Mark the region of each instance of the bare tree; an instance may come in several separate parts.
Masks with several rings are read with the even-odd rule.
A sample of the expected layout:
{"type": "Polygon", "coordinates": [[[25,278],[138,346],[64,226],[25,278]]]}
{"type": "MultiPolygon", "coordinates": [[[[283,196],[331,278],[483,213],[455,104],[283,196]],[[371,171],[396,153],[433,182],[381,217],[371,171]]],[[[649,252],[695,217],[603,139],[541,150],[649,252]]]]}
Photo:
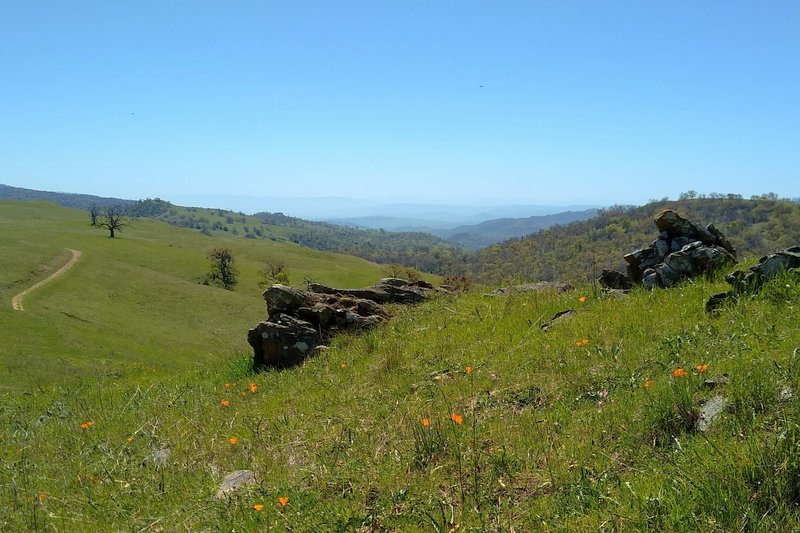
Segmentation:
{"type": "Polygon", "coordinates": [[[207,285],[214,284],[222,286],[225,290],[232,290],[237,283],[236,276],[236,271],[234,265],[234,259],[232,251],[227,248],[215,248],[209,253],[208,257],[211,262],[211,270],[203,279],[202,283],[207,285]]]}
{"type": "Polygon", "coordinates": [[[124,227],[128,226],[129,222],[125,216],[125,210],[120,206],[109,206],[100,214],[99,219],[95,226],[107,229],[110,234],[110,238],[115,238],[115,231],[119,231],[124,227]]]}
{"type": "Polygon", "coordinates": [[[99,208],[96,203],[92,203],[89,208],[89,213],[92,227],[97,225],[97,218],[99,215],[99,208]]]}

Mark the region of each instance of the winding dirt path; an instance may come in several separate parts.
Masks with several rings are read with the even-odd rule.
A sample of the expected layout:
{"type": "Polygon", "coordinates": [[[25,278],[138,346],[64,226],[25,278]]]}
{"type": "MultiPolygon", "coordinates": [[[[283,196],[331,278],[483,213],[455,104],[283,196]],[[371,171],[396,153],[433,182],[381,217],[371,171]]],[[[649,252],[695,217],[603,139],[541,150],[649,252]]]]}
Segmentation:
{"type": "Polygon", "coordinates": [[[65,274],[69,269],[75,265],[82,255],[81,251],[71,249],[67,249],[72,253],[72,256],[68,262],[48,277],[37,283],[13,297],[11,302],[13,310],[24,311],[22,304],[23,298],[31,292],[56,279],[65,274]]]}

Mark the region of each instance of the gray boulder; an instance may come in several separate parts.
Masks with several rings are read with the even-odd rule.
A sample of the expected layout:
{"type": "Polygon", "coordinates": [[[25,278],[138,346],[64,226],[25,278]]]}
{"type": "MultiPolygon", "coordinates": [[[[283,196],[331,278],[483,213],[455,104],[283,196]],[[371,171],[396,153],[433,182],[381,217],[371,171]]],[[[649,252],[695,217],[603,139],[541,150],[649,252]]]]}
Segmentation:
{"type": "Polygon", "coordinates": [[[705,228],[700,227],[671,210],[664,210],[656,216],[654,222],[660,233],[649,247],[636,250],[624,256],[627,266],[627,276],[611,271],[604,270],[599,280],[600,284],[607,289],[619,289],[626,285],[630,288],[637,284],[649,288],[670,287],[684,279],[694,277],[714,270],[725,264],[735,262],[735,250],[720,232],[712,224],[705,228]]]}

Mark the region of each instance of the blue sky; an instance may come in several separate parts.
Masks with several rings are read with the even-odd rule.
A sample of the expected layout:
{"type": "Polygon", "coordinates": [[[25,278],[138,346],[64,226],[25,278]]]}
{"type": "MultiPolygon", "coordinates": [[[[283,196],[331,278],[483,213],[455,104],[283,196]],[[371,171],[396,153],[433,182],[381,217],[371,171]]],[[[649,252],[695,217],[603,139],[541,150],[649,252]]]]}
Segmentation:
{"type": "Polygon", "coordinates": [[[187,196],[342,197],[429,203],[636,204],[689,190],[800,197],[800,2],[765,2],[375,1],[268,1],[5,2],[0,23],[0,184],[131,198],[187,196]]]}

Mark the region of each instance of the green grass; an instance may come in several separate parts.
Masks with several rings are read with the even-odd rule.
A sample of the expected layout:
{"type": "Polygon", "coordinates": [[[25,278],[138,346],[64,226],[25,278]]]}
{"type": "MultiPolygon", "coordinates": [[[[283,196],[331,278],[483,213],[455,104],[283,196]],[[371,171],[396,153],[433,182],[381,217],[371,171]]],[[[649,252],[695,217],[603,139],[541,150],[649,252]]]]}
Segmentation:
{"type": "Polygon", "coordinates": [[[625,299],[591,297],[579,304],[580,290],[564,294],[516,294],[506,298],[484,298],[480,293],[441,297],[414,308],[395,308],[396,319],[366,334],[340,336],[327,351],[296,369],[251,374],[248,354],[144,382],[93,374],[70,386],[4,397],[0,405],[0,458],[0,530],[56,531],[161,529],[169,531],[285,529],[295,531],[503,531],[516,530],[749,531],[796,530],[800,525],[800,412],[796,398],[780,400],[780,387],[800,388],[800,331],[797,327],[798,283],[789,276],[771,283],[761,294],[712,316],[703,313],[704,298],[724,287],[720,282],[685,283],[673,289],[634,293],[625,299]],[[212,497],[223,476],[237,469],[254,469],[259,483],[223,501],[212,497]],[[730,408],[703,434],[691,424],[702,401],[718,394],[727,396],[730,408]],[[542,333],[538,324],[568,307],[579,312],[542,333]],[[158,467],[146,458],[163,447],[171,451],[165,466],[158,467]],[[705,377],[729,375],[730,383],[712,390],[703,384],[705,377]],[[671,375],[678,367],[688,370],[685,378],[671,375]]]}
{"type": "Polygon", "coordinates": [[[240,238],[211,237],[151,220],[136,219],[113,240],[102,230],[88,225],[88,216],[83,212],[46,203],[4,201],[0,203],[0,371],[0,391],[44,387],[67,378],[123,373],[134,379],[150,380],[162,370],[187,369],[249,350],[245,332],[266,315],[257,276],[268,260],[284,262],[292,284],[300,285],[308,278],[333,285],[362,286],[375,282],[383,274],[380,266],[357,258],[314,251],[293,244],[240,238]],[[236,291],[226,291],[197,283],[209,269],[208,252],[217,245],[232,248],[240,274],[236,291]],[[69,256],[68,248],[82,251],[82,258],[65,276],[29,294],[23,303],[26,312],[12,311],[10,298],[62,266],[69,256]]]}

